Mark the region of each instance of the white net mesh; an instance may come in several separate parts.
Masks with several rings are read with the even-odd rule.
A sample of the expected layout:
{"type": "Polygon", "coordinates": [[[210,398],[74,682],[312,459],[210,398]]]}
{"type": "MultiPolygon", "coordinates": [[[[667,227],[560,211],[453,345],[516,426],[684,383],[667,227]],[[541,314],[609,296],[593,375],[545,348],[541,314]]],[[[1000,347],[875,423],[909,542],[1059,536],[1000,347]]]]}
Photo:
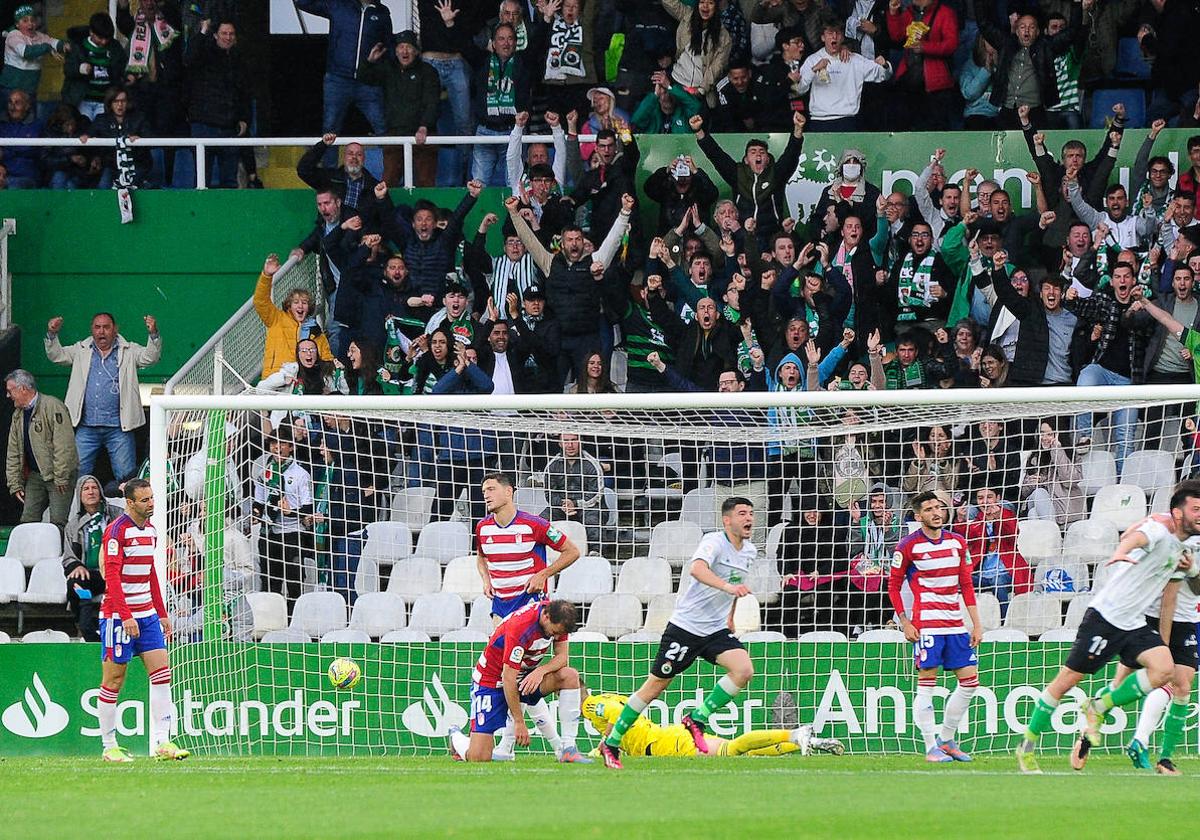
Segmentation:
{"type": "MultiPolygon", "coordinates": [[[[479,487],[486,473],[500,468],[515,479],[519,509],[555,522],[584,555],[555,582],[554,592],[579,604],[582,620],[570,660],[595,691],[631,693],[645,678],[695,546],[703,533],[720,528],[720,504],[732,494],[754,501],[759,558],[733,620],[755,661],[757,675],[733,707],[711,720],[717,735],[806,722],[858,752],[917,751],[921,744],[911,714],[914,676],[911,647],[897,635],[887,579],[895,545],[910,529],[907,501],[920,490],[939,493],[971,549],[982,624],[981,683],[962,741],[977,750],[1011,749],[1038,693],[1060,665],[1122,528],[1165,506],[1173,485],[1193,471],[1196,389],[1128,389],[978,393],[970,403],[946,392],[914,394],[805,394],[806,406],[774,396],[714,394],[633,399],[546,398],[541,409],[483,400],[248,396],[221,400],[171,399],[153,433],[165,441],[167,505],[158,526],[168,549],[169,602],[181,642],[172,652],[183,742],[194,749],[225,752],[422,752],[443,748],[449,727],[465,725],[472,668],[492,625],[476,562],[473,527],[485,513],[479,487]],[[323,672],[337,655],[361,664],[364,681],[352,691],[334,691],[323,672]]],[[[673,724],[714,681],[715,670],[701,662],[675,681],[650,719],[673,724]]],[[[1063,706],[1047,746],[1067,746],[1086,683],[1063,706]]],[[[1116,735],[1133,724],[1119,711],[1106,730],[1116,735]]]]}

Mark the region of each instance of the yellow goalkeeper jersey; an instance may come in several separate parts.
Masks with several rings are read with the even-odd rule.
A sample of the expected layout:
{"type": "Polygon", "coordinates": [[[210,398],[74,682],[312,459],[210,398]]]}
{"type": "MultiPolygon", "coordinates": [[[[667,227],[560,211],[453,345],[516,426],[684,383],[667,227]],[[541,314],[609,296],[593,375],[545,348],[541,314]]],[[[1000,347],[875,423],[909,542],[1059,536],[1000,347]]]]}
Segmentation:
{"type": "MultiPolygon", "coordinates": [[[[622,738],[620,746],[625,753],[632,756],[687,756],[696,754],[695,744],[689,733],[682,725],[662,727],[641,716],[622,738]]],[[[582,705],[581,712],[597,731],[603,734],[619,717],[627,700],[627,696],[611,694],[589,695],[582,705]]]]}

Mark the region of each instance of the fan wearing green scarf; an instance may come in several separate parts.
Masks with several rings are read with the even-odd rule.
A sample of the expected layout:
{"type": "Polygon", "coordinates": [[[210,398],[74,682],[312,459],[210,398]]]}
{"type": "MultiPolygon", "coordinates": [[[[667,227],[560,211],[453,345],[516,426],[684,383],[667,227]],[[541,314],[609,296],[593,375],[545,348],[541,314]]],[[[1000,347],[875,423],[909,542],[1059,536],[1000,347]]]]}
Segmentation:
{"type": "Polygon", "coordinates": [[[99,480],[93,475],[82,475],[77,483],[70,513],[64,530],[65,546],[63,565],[67,581],[68,604],[84,641],[99,641],[98,613],[100,604],[99,597],[105,589],[100,569],[100,550],[105,527],[123,513],[123,507],[107,503],[99,480]]]}

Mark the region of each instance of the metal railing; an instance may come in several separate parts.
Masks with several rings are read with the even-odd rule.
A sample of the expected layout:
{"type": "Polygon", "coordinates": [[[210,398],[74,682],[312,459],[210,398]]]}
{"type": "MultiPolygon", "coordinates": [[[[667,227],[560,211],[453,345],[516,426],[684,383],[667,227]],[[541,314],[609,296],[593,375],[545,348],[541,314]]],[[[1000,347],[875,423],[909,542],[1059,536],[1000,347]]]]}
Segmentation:
{"type": "MultiPolygon", "coordinates": [[[[207,189],[207,166],[205,153],[209,148],[232,147],[310,147],[321,138],[315,137],[239,137],[217,138],[160,138],[140,137],[127,145],[131,148],[188,148],[193,150],[195,155],[196,189],[207,189]]],[[[436,146],[459,146],[467,153],[475,145],[508,145],[508,136],[471,136],[429,136],[422,145],[412,136],[362,137],[338,136],[335,146],[358,143],[364,146],[403,146],[404,186],[410,189],[415,188],[414,179],[413,150],[417,145],[436,146]]],[[[71,138],[0,138],[0,148],[9,147],[116,148],[116,139],[92,137],[85,142],[71,138]]],[[[552,143],[553,139],[550,135],[527,135],[522,138],[522,143],[552,143]]],[[[594,142],[595,135],[579,135],[579,141],[594,142]]]]}
{"type": "Polygon", "coordinates": [[[16,235],[16,219],[8,218],[0,221],[0,330],[6,330],[12,325],[12,278],[8,266],[8,240],[10,235],[16,235]]]}

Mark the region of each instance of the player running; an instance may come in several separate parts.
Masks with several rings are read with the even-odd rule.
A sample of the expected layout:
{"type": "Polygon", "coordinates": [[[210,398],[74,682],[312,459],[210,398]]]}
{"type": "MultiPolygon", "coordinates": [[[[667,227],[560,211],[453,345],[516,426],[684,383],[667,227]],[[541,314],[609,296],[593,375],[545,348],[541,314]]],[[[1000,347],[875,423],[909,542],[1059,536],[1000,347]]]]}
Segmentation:
{"type": "MultiPolygon", "coordinates": [[[[790,730],[777,729],[747,732],[731,740],[711,735],[704,735],[708,751],[702,754],[698,751],[689,731],[683,725],[662,726],[640,716],[621,739],[620,748],[629,756],[688,757],[699,755],[738,756],[775,756],[798,752],[804,756],[818,751],[842,756],[845,747],[836,738],[813,738],[811,727],[803,726],[790,730]]],[[[591,695],[585,687],[581,713],[601,735],[607,735],[625,708],[628,698],[622,695],[608,694],[591,695]]]]}
{"type": "Polygon", "coordinates": [[[1171,497],[1169,515],[1154,514],[1126,531],[1108,563],[1116,567],[1086,611],[1065,664],[1039,697],[1023,740],[1015,753],[1022,773],[1040,773],[1035,753],[1038,738],[1051,728],[1051,718],[1063,695],[1088,675],[1096,673],[1116,656],[1131,672],[1118,684],[1108,686],[1084,704],[1081,711],[1086,723],[1072,752],[1071,767],[1081,771],[1092,747],[1100,743],[1099,723],[1110,709],[1135,702],[1171,680],[1175,671],[1170,648],[1162,640],[1170,637],[1180,579],[1187,578],[1190,590],[1200,595],[1200,569],[1184,541],[1200,533],[1200,482],[1186,480],[1178,485],[1171,497]],[[1161,601],[1159,629],[1147,624],[1146,614],[1155,601],[1161,601]]]}
{"type": "Polygon", "coordinates": [[[730,497],[721,505],[723,531],[705,534],[697,547],[675,609],[664,631],[657,656],[649,676],[638,691],[629,698],[599,748],[606,767],[620,770],[619,749],[626,734],[639,718],[648,704],[660,696],[675,676],[686,671],[698,656],[725,669],[726,673],[694,712],[682,718],[681,723],[691,737],[698,753],[707,754],[709,750],[704,728],[712,714],[727,705],[749,682],[754,674],[753,664],[746,649],[733,633],[733,614],[737,598],[751,594],[746,583],[758,549],[748,540],[754,525],[753,503],[742,497],[730,497]]]}
{"type": "Polygon", "coordinates": [[[982,627],[971,577],[972,568],[965,539],[945,529],[946,507],[934,492],[923,492],[913,497],[910,508],[921,527],[899,542],[892,560],[888,593],[906,639],[914,643],[914,657],[918,678],[913,716],[925,742],[926,761],[935,763],[966,762],[973,760],[954,741],[957,729],[979,686],[976,649],[981,639],[982,627]],[[940,731],[936,728],[933,698],[939,668],[954,672],[959,683],[947,701],[940,731]],[[907,579],[913,594],[913,614],[910,620],[901,599],[901,586],[907,579]],[[968,633],[959,605],[960,595],[973,625],[968,633]]]}
{"type": "Polygon", "coordinates": [[[154,509],[153,493],[149,481],[134,478],[125,484],[126,513],[109,524],[103,535],[101,566],[107,583],[100,614],[100,633],[102,641],[102,677],[98,707],[104,762],[131,763],[134,757],[116,742],[117,702],[126,674],[127,664],[135,654],[141,656],[150,682],[150,705],[159,715],[151,721],[153,754],[157,760],[184,759],[191,754],[169,741],[174,715],[170,682],[171,676],[165,640],[171,633],[171,625],[161,594],[154,564],[156,533],[149,521],[154,509]]]}
{"type": "Polygon", "coordinates": [[[517,745],[529,746],[530,735],[522,714],[517,712],[523,703],[533,707],[547,695],[557,693],[562,745],[559,761],[566,763],[592,763],[590,759],[580,754],[576,744],[580,712],[580,681],[578,672],[567,665],[569,646],[567,635],[577,629],[577,610],[568,600],[534,601],[505,618],[493,633],[474,670],[471,692],[471,733],[469,739],[456,729],[451,732],[450,743],[453,754],[468,761],[478,762],[491,761],[495,742],[494,736],[505,724],[511,710],[517,745]],[[539,663],[552,646],[554,655],[544,664],[539,663]]]}
{"type": "MultiPolygon", "coordinates": [[[[515,507],[513,482],[505,473],[494,473],[486,476],[482,484],[482,494],[489,514],[476,525],[477,564],[485,596],[492,598],[491,613],[494,628],[507,616],[529,603],[546,598],[548,579],[574,563],[580,555],[579,550],[568,537],[542,518],[519,510],[515,507]],[[559,551],[558,561],[547,567],[546,547],[559,551]]],[[[562,742],[555,729],[553,718],[546,703],[543,699],[524,708],[560,757],[562,753],[562,742]]],[[[511,720],[504,728],[501,743],[492,757],[497,760],[512,760],[515,731],[511,720]]]]}

